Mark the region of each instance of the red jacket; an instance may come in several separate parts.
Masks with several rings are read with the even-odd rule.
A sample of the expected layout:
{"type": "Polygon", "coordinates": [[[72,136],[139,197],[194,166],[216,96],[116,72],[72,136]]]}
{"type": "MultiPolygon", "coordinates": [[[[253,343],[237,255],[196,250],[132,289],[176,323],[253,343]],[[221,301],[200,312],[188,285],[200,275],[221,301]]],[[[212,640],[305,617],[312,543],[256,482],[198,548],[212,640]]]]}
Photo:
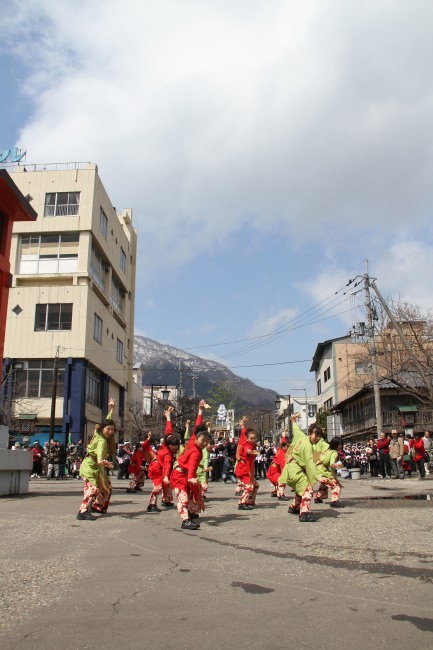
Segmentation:
{"type": "Polygon", "coordinates": [[[157,464],[159,464],[163,478],[169,477],[172,470],[173,458],[173,454],[169,448],[166,444],[162,444],[158,451],[156,455],[157,464]]]}
{"type": "Polygon", "coordinates": [[[377,448],[379,453],[389,454],[389,446],[390,442],[388,438],[384,438],[386,439],[379,439],[377,442],[377,448]]]}
{"type": "Polygon", "coordinates": [[[275,486],[278,482],[278,480],[285,465],[285,457],[286,449],[280,448],[275,455],[267,473],[267,477],[275,486]]]}
{"type": "Polygon", "coordinates": [[[273,459],[273,462],[279,469],[281,473],[286,463],[285,457],[286,449],[282,448],[280,448],[275,455],[273,459]]]}
{"type": "MultiPolygon", "coordinates": [[[[155,453],[152,448],[150,443],[150,439],[146,439],[145,441],[141,443],[142,447],[142,452],[144,456],[145,462],[150,463],[155,457],[155,453]]],[[[131,457],[131,461],[132,463],[132,459],[131,457]]]]}
{"type": "Polygon", "coordinates": [[[131,457],[129,466],[128,467],[128,472],[131,474],[137,474],[141,467],[144,459],[144,452],[141,450],[137,451],[134,451],[134,452],[131,457]]]}
{"type": "Polygon", "coordinates": [[[247,440],[238,447],[238,461],[235,473],[238,478],[245,479],[248,477],[252,480],[254,476],[254,463],[255,455],[252,453],[255,449],[255,444],[251,443],[247,440]]]}
{"type": "Polygon", "coordinates": [[[186,448],[179,457],[178,460],[179,469],[175,468],[171,473],[170,480],[170,484],[172,488],[177,488],[185,491],[197,499],[201,494],[201,487],[197,480],[197,469],[202,457],[202,450],[195,444],[186,448]],[[192,483],[188,482],[192,479],[196,480],[192,483]]]}
{"type": "Polygon", "coordinates": [[[38,448],[34,447],[32,449],[33,462],[36,462],[41,461],[44,455],[43,449],[39,447],[38,448]]]}
{"type": "Polygon", "coordinates": [[[195,444],[182,451],[184,452],[179,456],[178,461],[179,466],[186,472],[187,479],[197,479],[197,469],[201,461],[202,455],[202,450],[195,444]]]}
{"type": "Polygon", "coordinates": [[[411,446],[414,450],[414,455],[413,457],[416,463],[418,461],[424,456],[425,450],[424,443],[422,438],[418,439],[418,440],[414,439],[410,441],[411,446]]]}

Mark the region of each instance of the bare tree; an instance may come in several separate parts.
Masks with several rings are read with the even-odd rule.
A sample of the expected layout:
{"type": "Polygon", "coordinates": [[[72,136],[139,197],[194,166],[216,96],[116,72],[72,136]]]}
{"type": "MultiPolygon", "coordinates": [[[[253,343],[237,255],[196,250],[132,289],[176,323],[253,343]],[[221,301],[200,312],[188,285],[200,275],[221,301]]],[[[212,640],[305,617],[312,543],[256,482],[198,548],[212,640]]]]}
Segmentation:
{"type": "MultiPolygon", "coordinates": [[[[423,313],[419,307],[406,302],[388,299],[387,303],[392,315],[399,326],[409,346],[409,350],[402,340],[396,328],[380,304],[375,305],[376,317],[375,337],[376,344],[378,373],[380,378],[388,380],[395,386],[413,397],[422,404],[433,406],[433,316],[432,312],[423,313]]],[[[371,377],[370,339],[366,336],[354,355],[356,367],[364,371],[353,377],[353,388],[360,388],[359,382],[366,383],[371,377]]]]}
{"type": "Polygon", "coordinates": [[[21,431],[21,425],[20,415],[34,414],[37,416],[39,408],[39,398],[29,397],[25,396],[25,386],[17,384],[15,370],[10,368],[6,373],[2,375],[0,385],[0,423],[6,426],[13,431],[21,431]]]}

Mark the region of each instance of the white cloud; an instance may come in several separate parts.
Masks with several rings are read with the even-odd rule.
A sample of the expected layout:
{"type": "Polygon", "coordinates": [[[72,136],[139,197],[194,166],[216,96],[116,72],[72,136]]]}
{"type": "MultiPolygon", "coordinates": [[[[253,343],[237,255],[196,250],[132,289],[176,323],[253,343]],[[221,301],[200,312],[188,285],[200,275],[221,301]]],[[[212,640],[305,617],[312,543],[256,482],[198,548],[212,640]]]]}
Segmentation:
{"type": "Polygon", "coordinates": [[[254,337],[265,336],[277,331],[277,330],[289,328],[294,321],[297,313],[296,309],[284,308],[272,314],[262,314],[252,325],[249,334],[250,337],[254,337]]]}
{"type": "Polygon", "coordinates": [[[430,270],[432,265],[433,253],[433,244],[409,239],[408,240],[391,245],[382,258],[375,266],[374,273],[377,277],[378,288],[386,299],[388,293],[395,299],[401,299],[424,309],[428,310],[433,308],[433,275],[430,270]]]}
{"type": "Polygon", "coordinates": [[[3,31],[10,35],[10,50],[25,59],[32,73],[21,87],[35,100],[34,112],[21,132],[19,145],[27,149],[32,163],[90,159],[98,164],[104,184],[116,207],[134,207],[134,220],[140,231],[140,247],[144,250],[142,275],[191,260],[210,242],[217,248],[246,223],[257,229],[278,228],[283,236],[347,239],[353,231],[374,229],[375,238],[382,241],[410,218],[412,227],[428,224],[432,205],[431,194],[433,88],[430,65],[433,55],[430,27],[433,17],[433,5],[426,1],[370,0],[360,3],[244,0],[154,0],[108,0],[49,2],[34,0],[4,7],[3,31]]]}
{"type": "MultiPolygon", "coordinates": [[[[415,305],[426,311],[433,309],[433,275],[429,270],[433,256],[433,244],[428,241],[415,240],[406,232],[402,242],[389,235],[388,247],[384,248],[382,242],[377,242],[369,248],[373,261],[368,268],[369,275],[376,280],[377,287],[386,301],[399,300],[415,305]]],[[[328,316],[334,315],[341,324],[341,335],[345,334],[352,325],[361,320],[366,320],[364,285],[362,278],[368,267],[363,264],[354,269],[347,264],[339,263],[337,254],[335,259],[330,261],[315,275],[307,281],[297,284],[317,306],[317,311],[311,311],[312,315],[317,313],[319,331],[326,332],[328,316]],[[346,286],[350,278],[355,281],[346,286]],[[356,292],[353,300],[349,297],[356,292]],[[357,287],[354,282],[360,282],[357,287]],[[326,321],[320,321],[321,317],[326,321]]],[[[368,242],[360,237],[358,244],[360,250],[369,250],[368,242]]],[[[375,291],[371,291],[373,298],[375,291]]]]}

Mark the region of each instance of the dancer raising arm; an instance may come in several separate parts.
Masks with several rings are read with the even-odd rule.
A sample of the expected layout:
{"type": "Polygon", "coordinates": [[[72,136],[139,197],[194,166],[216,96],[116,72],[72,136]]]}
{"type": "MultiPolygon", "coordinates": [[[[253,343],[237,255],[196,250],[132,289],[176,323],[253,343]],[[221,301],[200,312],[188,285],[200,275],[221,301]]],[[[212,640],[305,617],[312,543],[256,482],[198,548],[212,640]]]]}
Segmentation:
{"type": "Polygon", "coordinates": [[[109,443],[114,441],[115,424],[112,418],[115,402],[112,397],[109,403],[110,411],[106,419],[100,425],[96,425],[93,436],[87,448],[87,453],[80,467],[80,475],[84,480],[84,497],[77,516],[78,520],[93,520],[96,518],[90,513],[93,512],[105,513],[107,511],[111,496],[112,491],[111,482],[107,475],[106,469],[111,469],[114,465],[106,459],[112,447],[109,443]]]}
{"type": "Polygon", "coordinates": [[[181,528],[188,530],[197,530],[200,526],[198,519],[200,510],[205,510],[204,504],[201,492],[201,487],[197,478],[197,470],[202,458],[202,452],[210,438],[206,425],[202,423],[202,413],[205,406],[204,400],[201,400],[195,427],[193,433],[184,450],[177,459],[177,464],[171,473],[170,484],[174,491],[177,498],[177,508],[182,521],[181,528]]]}
{"type": "Polygon", "coordinates": [[[178,437],[173,434],[171,415],[172,409],[170,408],[163,413],[166,418],[166,425],[164,439],[156,455],[149,464],[148,475],[153,484],[153,488],[147,510],[149,512],[161,512],[157,504],[158,495],[162,492],[162,505],[166,507],[171,507],[174,505],[172,491],[170,485],[170,476],[173,467],[173,463],[180,446],[180,441],[178,437]]]}

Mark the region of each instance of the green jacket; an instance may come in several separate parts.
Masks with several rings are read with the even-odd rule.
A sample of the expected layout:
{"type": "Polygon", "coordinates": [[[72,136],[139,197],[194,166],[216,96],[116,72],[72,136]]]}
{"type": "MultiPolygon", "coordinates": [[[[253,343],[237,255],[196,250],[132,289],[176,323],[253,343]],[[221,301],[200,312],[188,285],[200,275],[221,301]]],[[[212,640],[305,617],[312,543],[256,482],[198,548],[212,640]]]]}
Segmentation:
{"type": "Polygon", "coordinates": [[[108,449],[107,441],[102,434],[95,432],[87,448],[87,454],[82,463],[80,469],[80,476],[84,477],[91,483],[96,486],[101,481],[105,486],[108,482],[105,467],[98,464],[103,460],[107,459],[108,449]]]}
{"type": "Polygon", "coordinates": [[[197,477],[198,481],[202,484],[208,482],[208,474],[205,470],[209,467],[210,453],[207,449],[202,449],[202,458],[199,465],[197,469],[197,477]]]}
{"type": "Polygon", "coordinates": [[[286,464],[280,477],[280,482],[289,484],[294,488],[297,493],[302,493],[307,483],[313,487],[316,482],[316,466],[313,457],[313,446],[309,437],[304,434],[302,438],[298,437],[297,442],[292,443],[290,447],[290,454],[294,460],[286,464]]]}
{"type": "Polygon", "coordinates": [[[316,463],[319,459],[321,453],[329,449],[329,445],[327,441],[323,438],[321,438],[318,442],[313,445],[313,456],[316,463]]]}
{"type": "Polygon", "coordinates": [[[332,478],[336,479],[337,477],[336,470],[332,466],[332,464],[336,463],[338,459],[338,452],[335,450],[330,450],[328,444],[328,448],[321,452],[318,460],[316,464],[316,473],[318,477],[332,478]]]}

